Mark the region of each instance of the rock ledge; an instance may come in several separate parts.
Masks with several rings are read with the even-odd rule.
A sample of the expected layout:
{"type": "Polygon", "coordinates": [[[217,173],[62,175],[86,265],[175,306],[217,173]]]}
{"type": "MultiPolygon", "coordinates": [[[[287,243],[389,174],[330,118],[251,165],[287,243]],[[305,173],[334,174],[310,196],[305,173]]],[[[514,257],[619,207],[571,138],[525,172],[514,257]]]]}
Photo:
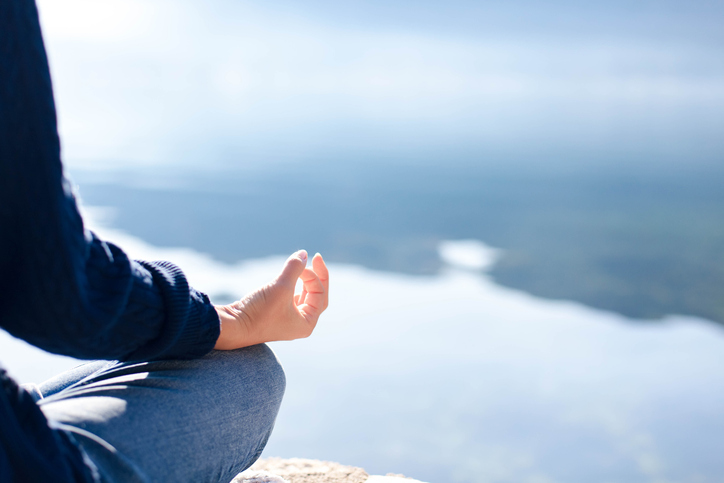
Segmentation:
{"type": "Polygon", "coordinates": [[[285,459],[279,458],[267,458],[258,461],[250,468],[236,476],[231,483],[423,483],[400,475],[389,474],[386,476],[370,475],[361,468],[342,465],[338,463],[298,458],[285,459]]]}

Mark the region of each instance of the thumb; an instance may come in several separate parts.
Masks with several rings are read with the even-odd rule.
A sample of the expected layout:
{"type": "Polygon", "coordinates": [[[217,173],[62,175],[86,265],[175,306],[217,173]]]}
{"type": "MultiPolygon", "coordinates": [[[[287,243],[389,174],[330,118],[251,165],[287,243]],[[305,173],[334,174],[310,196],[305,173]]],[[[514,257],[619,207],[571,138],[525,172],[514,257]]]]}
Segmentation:
{"type": "Polygon", "coordinates": [[[278,276],[277,280],[280,284],[294,288],[298,279],[302,273],[306,266],[308,256],[306,250],[299,250],[293,254],[287,259],[280,275],[278,276]]]}

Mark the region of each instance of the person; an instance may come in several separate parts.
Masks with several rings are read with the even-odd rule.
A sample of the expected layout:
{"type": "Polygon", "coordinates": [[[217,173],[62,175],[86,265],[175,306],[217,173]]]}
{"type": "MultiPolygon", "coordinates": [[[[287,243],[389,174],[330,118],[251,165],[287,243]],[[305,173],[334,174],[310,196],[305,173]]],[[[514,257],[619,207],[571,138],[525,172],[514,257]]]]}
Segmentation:
{"type": "Polygon", "coordinates": [[[79,482],[228,481],[258,458],[271,432],[284,390],[284,372],[265,342],[309,337],[328,302],[329,274],[323,258],[317,253],[308,269],[306,251],[298,251],[288,258],[278,278],[232,305],[215,307],[206,295],[190,287],[181,269],[168,262],[131,261],[120,248],[85,229],[71,188],[63,173],[50,75],[34,0],[8,0],[0,2],[0,326],[11,334],[47,351],[84,359],[96,359],[39,385],[20,386],[0,367],[0,482],[79,482]],[[300,277],[304,284],[301,294],[294,296],[295,284],[300,277]]]}

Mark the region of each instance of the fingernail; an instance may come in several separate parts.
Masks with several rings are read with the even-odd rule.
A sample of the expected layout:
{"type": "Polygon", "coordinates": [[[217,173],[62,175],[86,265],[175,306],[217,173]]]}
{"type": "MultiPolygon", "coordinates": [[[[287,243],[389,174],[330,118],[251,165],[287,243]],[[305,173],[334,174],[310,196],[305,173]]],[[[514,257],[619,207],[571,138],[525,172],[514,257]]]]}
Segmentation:
{"type": "Polygon", "coordinates": [[[297,252],[302,261],[306,262],[308,256],[305,250],[301,250],[297,252]]]}

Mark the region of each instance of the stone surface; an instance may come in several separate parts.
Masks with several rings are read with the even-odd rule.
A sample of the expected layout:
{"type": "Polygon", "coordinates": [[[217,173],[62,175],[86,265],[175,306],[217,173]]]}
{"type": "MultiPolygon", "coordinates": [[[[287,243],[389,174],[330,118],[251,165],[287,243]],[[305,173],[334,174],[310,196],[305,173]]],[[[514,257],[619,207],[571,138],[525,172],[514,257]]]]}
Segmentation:
{"type": "MultiPolygon", "coordinates": [[[[258,461],[250,468],[236,477],[231,483],[248,483],[265,482],[258,477],[263,472],[281,477],[289,483],[364,483],[369,479],[369,475],[361,468],[342,465],[338,463],[296,458],[287,459],[275,458],[266,458],[258,461]]],[[[405,483],[410,483],[410,480],[404,480],[405,483]]],[[[275,482],[270,479],[269,483],[275,482]]]]}
{"type": "Polygon", "coordinates": [[[243,475],[238,475],[231,483],[238,483],[236,482],[245,483],[288,483],[288,481],[281,477],[270,473],[265,471],[259,471],[251,470],[243,473],[243,475]]]}
{"type": "Polygon", "coordinates": [[[373,475],[368,478],[364,483],[424,483],[416,480],[399,475],[389,475],[385,476],[373,475]]]}

